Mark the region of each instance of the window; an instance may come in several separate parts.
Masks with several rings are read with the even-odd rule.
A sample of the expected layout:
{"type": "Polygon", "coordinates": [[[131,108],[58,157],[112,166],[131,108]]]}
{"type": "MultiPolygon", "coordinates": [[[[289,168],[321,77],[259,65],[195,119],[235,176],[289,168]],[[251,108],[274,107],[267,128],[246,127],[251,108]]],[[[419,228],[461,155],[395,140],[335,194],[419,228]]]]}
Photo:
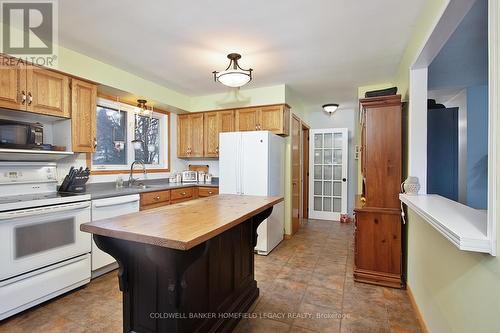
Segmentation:
{"type": "Polygon", "coordinates": [[[128,169],[134,160],[143,160],[149,170],[157,169],[164,171],[169,168],[168,157],[168,133],[169,115],[154,112],[151,117],[138,114],[137,108],[130,105],[99,98],[97,103],[96,114],[97,125],[96,132],[97,143],[96,152],[92,154],[92,170],[116,170],[117,172],[128,169]]]}

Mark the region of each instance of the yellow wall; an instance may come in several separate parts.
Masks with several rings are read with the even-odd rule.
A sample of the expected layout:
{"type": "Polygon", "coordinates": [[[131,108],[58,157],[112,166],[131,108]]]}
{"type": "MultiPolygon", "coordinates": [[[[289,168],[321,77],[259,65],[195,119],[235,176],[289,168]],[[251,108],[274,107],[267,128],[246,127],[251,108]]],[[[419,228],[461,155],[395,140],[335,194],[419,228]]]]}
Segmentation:
{"type": "MultiPolygon", "coordinates": [[[[459,250],[421,218],[410,210],[408,214],[408,262],[407,281],[428,329],[432,333],[482,333],[499,332],[500,326],[500,258],[484,254],[463,251],[459,250]]],[[[412,97],[408,95],[410,67],[416,59],[431,32],[434,24],[440,16],[447,5],[449,0],[428,0],[405,52],[394,81],[406,101],[412,97]]],[[[497,230],[500,230],[500,215],[497,219],[497,230]]]]}

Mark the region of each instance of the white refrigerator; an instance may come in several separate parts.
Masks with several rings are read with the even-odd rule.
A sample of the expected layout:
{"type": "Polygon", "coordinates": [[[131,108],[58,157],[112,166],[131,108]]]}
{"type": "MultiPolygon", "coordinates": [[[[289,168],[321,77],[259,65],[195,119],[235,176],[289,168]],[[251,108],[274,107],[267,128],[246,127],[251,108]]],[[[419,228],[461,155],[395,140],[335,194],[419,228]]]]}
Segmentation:
{"type": "MultiPolygon", "coordinates": [[[[247,132],[232,132],[220,133],[219,142],[219,194],[231,194],[265,196],[284,196],[284,152],[285,146],[284,139],[268,131],[251,131],[247,132]]],[[[258,236],[255,249],[258,254],[266,255],[283,240],[284,228],[284,201],[274,206],[271,216],[260,224],[257,230],[258,236]]]]}

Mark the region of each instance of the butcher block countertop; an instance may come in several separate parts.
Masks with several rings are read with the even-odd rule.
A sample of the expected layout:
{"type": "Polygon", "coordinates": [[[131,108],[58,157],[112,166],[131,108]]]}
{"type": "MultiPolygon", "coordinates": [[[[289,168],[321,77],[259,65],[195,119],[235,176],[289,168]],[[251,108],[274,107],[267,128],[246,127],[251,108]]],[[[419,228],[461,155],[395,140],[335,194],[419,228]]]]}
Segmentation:
{"type": "Polygon", "coordinates": [[[282,197],[248,196],[224,194],[199,199],[108,219],[83,224],[79,227],[82,231],[109,237],[181,250],[188,250],[247,220],[251,217],[271,207],[284,200],[282,197]]]}

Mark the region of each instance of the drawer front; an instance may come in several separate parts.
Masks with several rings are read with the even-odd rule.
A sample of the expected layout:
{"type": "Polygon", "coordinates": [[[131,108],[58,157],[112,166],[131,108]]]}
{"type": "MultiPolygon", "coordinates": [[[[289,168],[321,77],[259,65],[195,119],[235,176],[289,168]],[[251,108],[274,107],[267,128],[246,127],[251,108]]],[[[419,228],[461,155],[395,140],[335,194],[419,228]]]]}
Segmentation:
{"type": "Polygon", "coordinates": [[[169,190],[164,190],[166,191],[160,191],[144,193],[141,193],[141,206],[146,206],[154,204],[169,202],[170,200],[171,194],[169,190]]]}
{"type": "Polygon", "coordinates": [[[192,198],[193,196],[193,188],[179,188],[181,189],[177,189],[171,190],[171,200],[174,200],[192,198]]]}
{"type": "Polygon", "coordinates": [[[199,187],[198,190],[198,196],[201,197],[206,197],[216,195],[220,194],[218,188],[208,187],[199,187]]]}

